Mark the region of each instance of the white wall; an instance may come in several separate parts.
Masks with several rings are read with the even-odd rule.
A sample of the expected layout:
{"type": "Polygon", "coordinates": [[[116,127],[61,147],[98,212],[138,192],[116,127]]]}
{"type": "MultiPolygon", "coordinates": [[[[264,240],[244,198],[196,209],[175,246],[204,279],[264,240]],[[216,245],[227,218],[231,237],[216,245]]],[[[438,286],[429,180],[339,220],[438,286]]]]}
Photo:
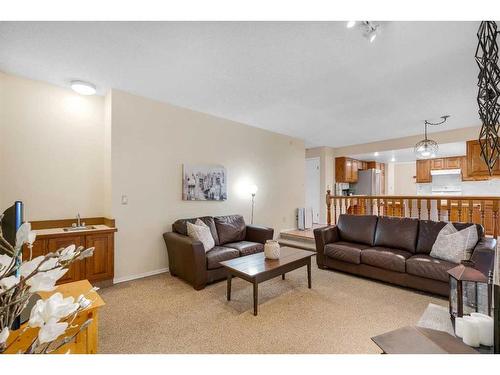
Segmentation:
{"type": "Polygon", "coordinates": [[[78,211],[83,216],[102,216],[104,189],[103,179],[104,161],[103,155],[104,141],[103,98],[98,96],[86,97],[74,93],[70,90],[40,82],[0,73],[0,211],[16,200],[25,201],[25,213],[28,220],[58,219],[75,217],[78,211]]]}
{"type": "Polygon", "coordinates": [[[172,222],[177,219],[204,215],[243,214],[246,220],[250,222],[251,197],[239,191],[243,184],[255,183],[259,188],[256,198],[255,223],[274,227],[276,236],[281,229],[295,228],[295,209],[304,205],[304,166],[305,150],[303,142],[296,139],[182,108],[113,90],[111,94],[112,153],[112,213],[120,230],[117,234],[115,271],[116,279],[148,272],[167,266],[166,251],[162,236],[163,232],[170,230],[172,222]],[[224,202],[197,202],[181,200],[182,163],[198,163],[221,164],[226,167],[228,175],[228,200],[224,202]],[[129,201],[128,205],[120,205],[121,194],[127,194],[129,201]]]}
{"type": "Polygon", "coordinates": [[[416,195],[417,191],[416,184],[416,179],[413,177],[416,176],[416,162],[403,162],[394,164],[394,195],[416,195]]]}

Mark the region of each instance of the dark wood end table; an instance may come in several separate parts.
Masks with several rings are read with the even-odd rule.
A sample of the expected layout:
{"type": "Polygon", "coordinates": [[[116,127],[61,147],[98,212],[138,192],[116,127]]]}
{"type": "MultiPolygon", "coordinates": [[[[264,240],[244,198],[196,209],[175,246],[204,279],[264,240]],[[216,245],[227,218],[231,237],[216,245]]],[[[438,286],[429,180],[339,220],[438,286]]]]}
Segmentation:
{"type": "Polygon", "coordinates": [[[254,316],[258,314],[258,284],[281,275],[283,280],[285,279],[285,274],[301,267],[307,266],[308,286],[311,289],[311,257],[315,255],[314,252],[287,247],[280,248],[280,258],[275,260],[266,259],[263,252],[237,258],[225,261],[219,263],[225,267],[228,273],[227,282],[227,300],[231,301],[231,282],[233,277],[238,277],[253,284],[254,316]]]}

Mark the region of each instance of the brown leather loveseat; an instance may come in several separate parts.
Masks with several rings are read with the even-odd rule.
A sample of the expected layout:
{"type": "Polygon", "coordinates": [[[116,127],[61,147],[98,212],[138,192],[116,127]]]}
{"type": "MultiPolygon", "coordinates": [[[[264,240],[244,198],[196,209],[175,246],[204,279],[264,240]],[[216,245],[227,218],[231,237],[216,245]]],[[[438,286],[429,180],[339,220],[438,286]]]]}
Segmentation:
{"type": "MultiPolygon", "coordinates": [[[[443,222],[393,217],[380,217],[368,215],[340,215],[337,225],[314,229],[317,254],[316,258],[319,269],[329,268],[416,289],[430,292],[445,296],[449,295],[449,279],[447,271],[458,264],[434,258],[429,255],[439,232],[447,224],[443,222]]],[[[475,267],[487,275],[493,269],[496,239],[486,238],[481,225],[477,225],[479,241],[473,251],[471,260],[475,261],[475,267]]],[[[466,223],[452,223],[459,230],[474,224],[466,223]]]]}
{"type": "Polygon", "coordinates": [[[274,229],[265,227],[245,224],[244,218],[240,215],[217,216],[207,216],[199,218],[209,227],[215,243],[215,247],[205,253],[203,245],[200,241],[195,241],[187,236],[187,221],[194,223],[198,218],[176,220],[172,226],[172,231],[163,234],[167,249],[169,262],[169,271],[174,276],[178,276],[190,284],[197,290],[203,289],[206,284],[226,278],[226,272],[219,262],[263,251],[265,242],[273,238],[274,229]]]}

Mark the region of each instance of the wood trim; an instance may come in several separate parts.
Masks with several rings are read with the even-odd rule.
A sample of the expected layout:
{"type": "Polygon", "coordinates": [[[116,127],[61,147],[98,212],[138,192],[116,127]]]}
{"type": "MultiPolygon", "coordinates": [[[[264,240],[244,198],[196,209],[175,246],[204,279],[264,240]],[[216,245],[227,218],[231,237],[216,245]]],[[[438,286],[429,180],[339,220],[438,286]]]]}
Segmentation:
{"type": "MultiPolygon", "coordinates": [[[[52,220],[30,221],[32,230],[47,229],[58,228],[69,227],[76,222],[76,217],[71,219],[58,219],[52,220]]],[[[115,227],[115,220],[110,218],[102,217],[92,217],[90,218],[81,218],[81,221],[86,223],[86,225],[106,225],[113,228],[115,227]]]]}

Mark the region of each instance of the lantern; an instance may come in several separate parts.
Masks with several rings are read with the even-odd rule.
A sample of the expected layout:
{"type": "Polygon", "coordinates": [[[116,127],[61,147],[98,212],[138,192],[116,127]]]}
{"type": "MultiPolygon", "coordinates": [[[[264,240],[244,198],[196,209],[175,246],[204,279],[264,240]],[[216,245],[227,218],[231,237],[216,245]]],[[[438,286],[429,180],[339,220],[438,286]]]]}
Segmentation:
{"type": "Polygon", "coordinates": [[[451,318],[461,317],[475,312],[479,312],[487,315],[491,315],[492,292],[491,285],[489,278],[480,271],[473,267],[475,262],[463,260],[461,264],[453,268],[448,271],[450,283],[450,292],[449,301],[451,318]]]}

